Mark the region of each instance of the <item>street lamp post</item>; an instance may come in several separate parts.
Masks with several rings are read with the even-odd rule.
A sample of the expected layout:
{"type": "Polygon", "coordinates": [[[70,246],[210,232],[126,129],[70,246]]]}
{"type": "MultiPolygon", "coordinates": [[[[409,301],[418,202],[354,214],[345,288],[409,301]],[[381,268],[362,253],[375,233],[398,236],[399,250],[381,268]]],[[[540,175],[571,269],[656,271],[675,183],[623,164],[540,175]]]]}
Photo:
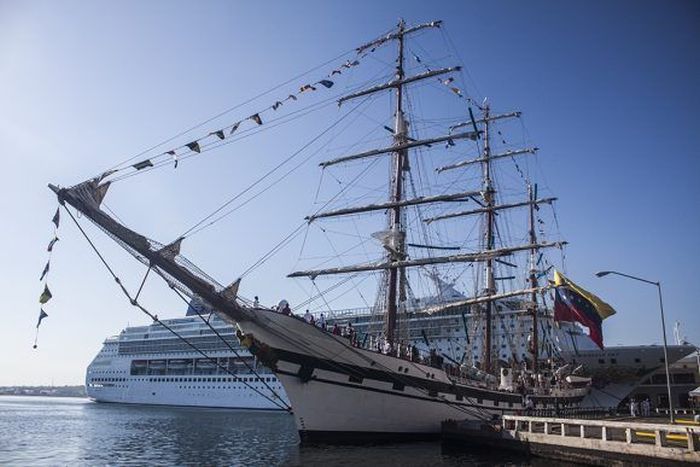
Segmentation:
{"type": "Polygon", "coordinates": [[[639,281],[656,286],[658,291],[661,319],[663,338],[664,361],[665,365],[666,377],[670,418],[670,422],[674,424],[674,418],[673,403],[671,389],[671,378],[669,366],[665,321],[661,285],[662,283],[648,280],[616,271],[601,271],[596,273],[596,277],[602,277],[611,274],[622,276],[631,279],[639,281]]]}

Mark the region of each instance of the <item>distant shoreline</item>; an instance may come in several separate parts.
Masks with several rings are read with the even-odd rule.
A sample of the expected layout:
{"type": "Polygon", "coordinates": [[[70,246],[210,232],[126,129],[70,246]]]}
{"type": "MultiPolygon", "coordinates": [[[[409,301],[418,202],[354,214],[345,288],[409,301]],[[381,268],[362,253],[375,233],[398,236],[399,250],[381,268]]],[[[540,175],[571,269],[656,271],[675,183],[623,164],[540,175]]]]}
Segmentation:
{"type": "Polygon", "coordinates": [[[10,386],[0,387],[0,396],[32,396],[55,397],[72,397],[87,398],[85,386],[81,385],[74,385],[70,386],[10,386]]]}

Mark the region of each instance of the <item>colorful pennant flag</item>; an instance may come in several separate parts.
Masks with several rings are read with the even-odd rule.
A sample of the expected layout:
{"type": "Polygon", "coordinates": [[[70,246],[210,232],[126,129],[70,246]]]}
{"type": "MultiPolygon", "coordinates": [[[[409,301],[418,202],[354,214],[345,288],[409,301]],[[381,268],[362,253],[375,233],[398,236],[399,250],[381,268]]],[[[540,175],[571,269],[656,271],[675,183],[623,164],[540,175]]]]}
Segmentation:
{"type": "Polygon", "coordinates": [[[56,235],[49,243],[47,247],[47,251],[50,252],[51,252],[55,244],[59,239],[56,235]]]}
{"type": "Polygon", "coordinates": [[[253,115],[249,117],[249,118],[259,125],[262,125],[263,123],[259,113],[257,113],[253,115]]]}
{"type": "Polygon", "coordinates": [[[59,227],[60,219],[60,208],[57,208],[57,209],[52,219],[52,221],[55,225],[57,229],[59,227]]]}
{"type": "Polygon", "coordinates": [[[40,296],[39,301],[42,305],[43,304],[47,303],[52,297],[52,295],[49,289],[47,284],[45,284],[45,288],[41,295],[40,296]]]}
{"type": "Polygon", "coordinates": [[[39,328],[39,327],[41,323],[44,318],[48,317],[48,315],[41,307],[40,312],[40,313],[36,327],[39,328]]]}
{"type": "Polygon", "coordinates": [[[37,347],[37,343],[38,337],[39,327],[41,323],[44,318],[48,317],[48,315],[43,309],[40,309],[40,313],[36,327],[35,342],[34,340],[33,348],[36,349],[37,347]]]}
{"type": "Polygon", "coordinates": [[[194,141],[187,144],[186,143],[186,147],[190,149],[191,151],[199,153],[201,152],[201,149],[199,143],[196,141],[194,141]]]}
{"type": "MultiPolygon", "coordinates": [[[[339,67],[332,70],[328,77],[336,75],[342,75],[342,68],[351,68],[360,64],[359,59],[348,60],[339,67]]],[[[276,111],[286,102],[290,100],[297,101],[298,97],[294,94],[289,94],[283,101],[277,100],[269,108],[276,111]]],[[[137,170],[141,170],[145,168],[155,166],[149,158],[132,166],[137,170]]],[[[197,153],[201,153],[200,143],[196,140],[184,145],[190,150],[197,153]]],[[[298,94],[318,90],[315,86],[311,84],[305,84],[299,88],[298,94]]],[[[320,84],[328,90],[334,86],[334,81],[327,79],[323,79],[313,84],[320,84]]],[[[261,117],[260,112],[250,116],[245,120],[251,120],[260,125],[264,124],[261,117]]],[[[178,156],[173,149],[162,154],[173,156],[174,168],[178,168],[178,156]]],[[[224,129],[210,132],[209,135],[215,135],[221,140],[225,139],[224,129]]],[[[376,47],[372,47],[368,52],[364,49],[358,49],[357,54],[362,53],[361,58],[376,50],[376,47]]],[[[232,125],[229,131],[229,136],[237,131],[242,120],[232,125]]],[[[54,222],[58,228],[59,218],[58,210],[54,218],[54,222]]],[[[420,63],[420,58],[416,56],[417,61],[420,63]]]]}
{"type": "Polygon", "coordinates": [[[50,265],[50,261],[47,261],[47,262],[44,269],[43,270],[39,280],[42,281],[46,275],[49,271],[50,265]]]}
{"type": "Polygon", "coordinates": [[[137,163],[132,166],[133,168],[137,170],[141,170],[148,167],[152,167],[153,165],[152,161],[149,158],[145,160],[137,163]]]}

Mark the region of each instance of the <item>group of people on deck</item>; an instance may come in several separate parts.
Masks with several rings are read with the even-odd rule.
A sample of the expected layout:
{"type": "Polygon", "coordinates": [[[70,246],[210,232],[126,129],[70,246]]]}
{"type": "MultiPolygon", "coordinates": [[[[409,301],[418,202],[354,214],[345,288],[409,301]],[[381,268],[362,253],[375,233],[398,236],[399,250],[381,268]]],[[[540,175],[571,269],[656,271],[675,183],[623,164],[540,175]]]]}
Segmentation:
{"type": "Polygon", "coordinates": [[[651,401],[647,398],[643,399],[641,402],[636,400],[635,398],[631,398],[629,403],[630,413],[631,417],[636,417],[640,416],[645,417],[649,417],[651,414],[651,401]]]}
{"type": "MultiPolygon", "coordinates": [[[[422,357],[416,345],[402,342],[392,343],[382,337],[366,334],[362,339],[349,320],[344,326],[335,321],[332,326],[328,325],[324,313],[320,314],[317,319],[307,308],[303,316],[294,315],[287,301],[283,299],[278,305],[272,308],[277,312],[303,320],[309,324],[320,328],[334,335],[347,338],[352,346],[364,348],[417,363],[424,363],[438,368],[443,366],[444,362],[443,358],[433,349],[430,356],[422,357]]],[[[257,295],[253,303],[254,308],[260,307],[257,295]]]]}

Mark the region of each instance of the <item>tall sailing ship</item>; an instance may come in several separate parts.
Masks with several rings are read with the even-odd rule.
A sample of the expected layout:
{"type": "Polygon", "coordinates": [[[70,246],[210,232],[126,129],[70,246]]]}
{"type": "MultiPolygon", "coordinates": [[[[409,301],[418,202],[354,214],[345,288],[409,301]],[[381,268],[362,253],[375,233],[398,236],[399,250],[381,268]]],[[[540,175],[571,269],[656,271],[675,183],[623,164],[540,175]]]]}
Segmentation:
{"type": "MultiPolygon", "coordinates": [[[[495,138],[503,139],[498,123],[520,118],[520,112],[493,112],[489,102],[469,99],[452,82],[461,67],[430,68],[408,75],[408,38],[441,27],[440,20],[408,27],[402,20],[395,29],[356,49],[356,57],[342,66],[349,69],[379,48],[396,45],[394,76],[386,81],[338,98],[339,106],[390,94],[392,103],[391,144],[322,162],[323,171],[349,163],[363,171],[381,160],[389,165],[388,199],[362,205],[318,210],[306,218],[307,226],[330,220],[385,214],[380,229],[365,233],[378,241],[379,259],[347,266],[342,252],[335,258],[341,265],[293,271],[288,277],[318,280],[337,277],[367,303],[366,295],[353,280],[364,274],[377,279],[371,309],[381,317],[382,332],[358,332],[349,325],[344,334],[335,332],[328,325],[335,313],[326,299],[334,286],[322,291],[313,299],[326,304],[326,326],[314,325],[291,314],[283,302],[279,308],[264,307],[239,295],[240,279],[224,287],[180,254],[184,236],[164,245],[135,232],[100,207],[111,182],[119,178],[119,168],[69,188],[50,186],[62,204],[72,206],[148,267],[147,272],[159,275],[180,296],[203,301],[223,319],[236,325],[240,342],[281,381],[292,407],[302,441],[350,441],[429,437],[437,434],[444,419],[486,420],[501,414],[532,408],[580,407],[590,390],[590,379],[552,355],[544,361],[540,358],[542,317],[552,312],[555,289],[559,305],[582,311],[594,339],[602,320],[614,311],[558,273],[550,282],[555,266],[545,259],[548,251],[560,251],[566,242],[542,238],[539,212],[556,199],[538,196],[538,186],[522,171],[516,159],[536,153],[537,148],[511,148],[501,152],[493,150],[495,138]],[[449,117],[432,119],[432,127],[443,127],[443,134],[426,138],[418,135],[414,106],[408,95],[430,83],[461,99],[462,121],[449,117]],[[447,315],[461,317],[467,342],[479,341],[479,353],[469,344],[457,359],[436,349],[427,329],[410,329],[409,323],[447,315]],[[440,277],[446,273],[470,275],[473,296],[423,302],[415,298],[422,277],[440,277]],[[527,336],[524,350],[501,358],[500,348],[508,343],[494,338],[494,327],[509,313],[528,317],[528,330],[503,330],[502,337],[517,332],[527,336]],[[473,157],[440,166],[436,153],[466,142],[477,149],[473,157]],[[518,189],[499,187],[497,173],[502,162],[513,163],[518,189]],[[418,184],[413,176],[424,164],[435,169],[418,184]],[[456,174],[450,183],[426,183],[449,173],[456,174]],[[459,226],[447,229],[438,225],[459,220],[459,226]],[[451,207],[468,203],[476,207],[459,210],[451,207]],[[458,245],[443,242],[449,235],[458,245]],[[424,344],[416,345],[416,331],[424,344]]],[[[158,321],[138,300],[139,293],[129,292],[113,271],[109,270],[130,302],[158,321]]],[[[330,78],[301,87],[299,94],[334,86],[330,78]]],[[[160,165],[151,158],[122,169],[137,172],[160,165]]],[[[216,141],[237,130],[241,121],[208,135],[216,141]]],[[[182,146],[193,155],[204,150],[200,140],[182,146]]],[[[162,157],[182,157],[179,149],[163,152],[162,157]]],[[[247,119],[260,126],[264,124],[258,112],[247,119]]],[[[412,52],[416,67],[424,62],[412,52]]],[[[271,105],[275,112],[286,100],[271,105]]],[[[328,75],[342,74],[342,67],[328,75]]],[[[342,185],[342,193],[354,183],[342,185]]]]}

